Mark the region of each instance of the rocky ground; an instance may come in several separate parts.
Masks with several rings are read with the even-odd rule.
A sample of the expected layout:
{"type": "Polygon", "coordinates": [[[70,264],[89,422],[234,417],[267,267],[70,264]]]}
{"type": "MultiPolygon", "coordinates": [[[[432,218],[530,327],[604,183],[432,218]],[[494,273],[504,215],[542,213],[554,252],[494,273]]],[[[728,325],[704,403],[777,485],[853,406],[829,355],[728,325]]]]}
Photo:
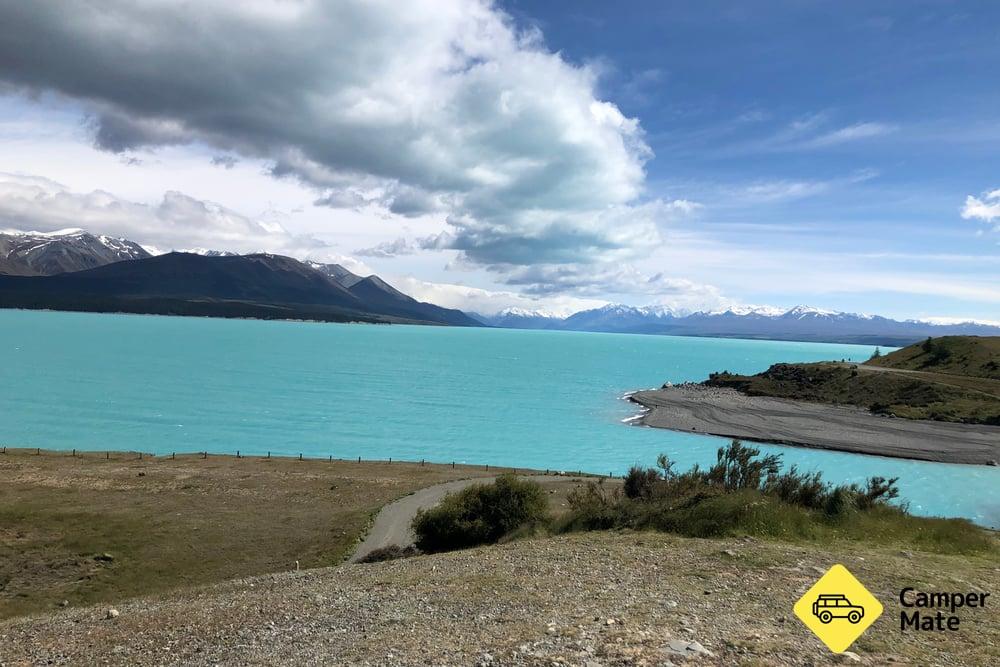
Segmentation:
{"type": "Polygon", "coordinates": [[[900,633],[898,593],[903,586],[946,591],[1000,591],[999,557],[957,557],[868,548],[851,542],[828,548],[744,539],[695,540],[650,533],[592,533],[525,541],[494,547],[367,565],[354,565],[262,576],[156,598],[136,599],[115,605],[73,609],[0,623],[0,664],[203,665],[228,664],[479,665],[671,665],[689,660],[708,665],[930,664],[935,665],[987,665],[1000,663],[1000,628],[994,608],[961,611],[959,632],[900,633]],[[885,604],[885,613],[847,653],[835,658],[792,614],[793,603],[832,563],[843,562],[885,604]]]}

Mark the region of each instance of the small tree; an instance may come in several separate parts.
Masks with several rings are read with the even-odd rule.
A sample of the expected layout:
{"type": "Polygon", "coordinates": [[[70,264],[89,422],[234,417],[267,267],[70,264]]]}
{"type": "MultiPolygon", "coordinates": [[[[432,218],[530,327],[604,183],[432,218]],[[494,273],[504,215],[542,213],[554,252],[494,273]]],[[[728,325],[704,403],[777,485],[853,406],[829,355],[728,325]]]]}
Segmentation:
{"type": "Polygon", "coordinates": [[[877,345],[871,357],[871,359],[875,359],[881,357],[882,355],[880,348],[877,345]]]}

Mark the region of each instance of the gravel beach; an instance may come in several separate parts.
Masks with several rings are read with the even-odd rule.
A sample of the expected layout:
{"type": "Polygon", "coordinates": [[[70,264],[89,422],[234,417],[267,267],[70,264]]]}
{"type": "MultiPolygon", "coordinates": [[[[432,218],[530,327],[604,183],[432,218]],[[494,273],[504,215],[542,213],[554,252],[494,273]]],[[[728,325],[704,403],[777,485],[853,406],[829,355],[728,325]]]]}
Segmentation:
{"type": "Polygon", "coordinates": [[[996,465],[1000,458],[1000,427],[993,426],[883,417],[855,407],[839,406],[741,394],[735,390],[688,384],[634,393],[630,398],[650,411],[632,424],[743,439],[893,457],[953,463],[996,465]]]}

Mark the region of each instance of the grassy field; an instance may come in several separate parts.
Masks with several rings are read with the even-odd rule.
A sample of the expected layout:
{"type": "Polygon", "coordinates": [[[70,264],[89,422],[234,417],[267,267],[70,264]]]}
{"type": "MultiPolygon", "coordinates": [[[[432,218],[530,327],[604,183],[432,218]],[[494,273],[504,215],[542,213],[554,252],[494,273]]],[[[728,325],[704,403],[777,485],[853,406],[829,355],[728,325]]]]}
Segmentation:
{"type": "Polygon", "coordinates": [[[712,374],[706,385],[733,388],[747,394],[826,403],[856,405],[880,413],[904,418],[990,424],[1000,423],[1000,338],[946,337],[910,346],[860,365],[831,362],[774,365],[764,372],[751,376],[731,374],[726,372],[712,374]]]}
{"type": "Polygon", "coordinates": [[[302,568],[336,564],[348,556],[373,515],[383,504],[422,487],[453,479],[495,474],[481,467],[399,463],[291,460],[190,455],[168,458],[119,453],[80,454],[10,449],[0,459],[0,617],[50,609],[62,603],[77,605],[257,574],[294,569],[297,560],[302,568]]]}

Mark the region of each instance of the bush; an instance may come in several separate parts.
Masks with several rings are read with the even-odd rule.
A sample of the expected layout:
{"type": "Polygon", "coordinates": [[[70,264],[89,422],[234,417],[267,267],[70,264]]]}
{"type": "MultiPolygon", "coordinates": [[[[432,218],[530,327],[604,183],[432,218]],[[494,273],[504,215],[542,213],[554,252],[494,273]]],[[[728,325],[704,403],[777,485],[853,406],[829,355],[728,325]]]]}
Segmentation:
{"type": "Polygon", "coordinates": [[[632,499],[652,497],[655,487],[661,480],[659,472],[651,468],[644,468],[637,466],[633,466],[628,472],[624,479],[623,486],[623,491],[626,497],[632,499]]]}
{"type": "Polygon", "coordinates": [[[781,500],[787,503],[809,508],[816,509],[824,506],[828,492],[827,485],[823,482],[821,473],[799,473],[796,466],[792,466],[789,471],[783,474],[773,476],[765,482],[764,492],[776,496],[781,500]]]}
{"type": "Polygon", "coordinates": [[[518,479],[513,475],[502,475],[494,483],[470,486],[456,493],[448,494],[439,505],[429,510],[419,512],[412,523],[416,538],[416,547],[425,552],[437,552],[495,543],[507,534],[532,522],[544,522],[547,517],[547,497],[538,483],[518,479]]]}
{"type": "Polygon", "coordinates": [[[557,531],[624,529],[653,529],[694,537],[713,537],[744,534],[795,539],[840,538],[899,543],[950,552],[974,552],[989,548],[992,542],[981,530],[966,520],[928,519],[909,515],[906,508],[890,503],[898,497],[897,478],[871,477],[863,484],[833,486],[823,481],[821,473],[802,473],[794,466],[782,473],[778,454],[761,456],[759,450],[736,441],[718,451],[716,463],[706,470],[696,466],[684,473],[674,473],[672,464],[661,455],[657,469],[632,468],[621,490],[608,488],[602,481],[574,490],[568,497],[570,512],[555,526],[557,531]]]}

